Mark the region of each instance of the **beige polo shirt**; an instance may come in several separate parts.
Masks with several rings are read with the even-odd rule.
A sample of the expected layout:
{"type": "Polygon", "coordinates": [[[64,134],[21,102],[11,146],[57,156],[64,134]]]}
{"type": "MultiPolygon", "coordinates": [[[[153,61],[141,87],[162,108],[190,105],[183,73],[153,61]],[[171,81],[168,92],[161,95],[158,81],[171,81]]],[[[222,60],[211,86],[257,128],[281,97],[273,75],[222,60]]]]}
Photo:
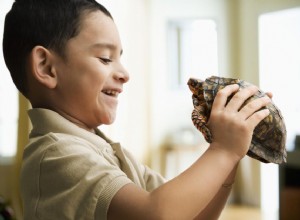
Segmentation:
{"type": "Polygon", "coordinates": [[[98,129],[95,134],[78,127],[57,113],[53,111],[45,109],[31,109],[28,113],[32,123],[33,128],[30,134],[30,141],[24,150],[23,163],[21,174],[21,191],[24,208],[24,220],[68,220],[98,220],[107,219],[107,212],[111,201],[113,197],[120,188],[129,183],[133,183],[148,191],[150,191],[162,184],[164,180],[161,176],[146,166],[141,164],[127,151],[121,147],[119,143],[114,143],[107,139],[98,129]]]}

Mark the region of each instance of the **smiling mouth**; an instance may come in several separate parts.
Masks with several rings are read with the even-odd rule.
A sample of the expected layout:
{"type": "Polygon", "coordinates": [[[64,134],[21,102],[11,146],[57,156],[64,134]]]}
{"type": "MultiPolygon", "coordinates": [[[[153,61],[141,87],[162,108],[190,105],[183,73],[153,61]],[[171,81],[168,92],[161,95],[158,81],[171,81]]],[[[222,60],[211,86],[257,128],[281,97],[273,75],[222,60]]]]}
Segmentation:
{"type": "Polygon", "coordinates": [[[119,95],[119,92],[114,90],[103,90],[102,92],[107,95],[109,96],[116,97],[119,95]]]}

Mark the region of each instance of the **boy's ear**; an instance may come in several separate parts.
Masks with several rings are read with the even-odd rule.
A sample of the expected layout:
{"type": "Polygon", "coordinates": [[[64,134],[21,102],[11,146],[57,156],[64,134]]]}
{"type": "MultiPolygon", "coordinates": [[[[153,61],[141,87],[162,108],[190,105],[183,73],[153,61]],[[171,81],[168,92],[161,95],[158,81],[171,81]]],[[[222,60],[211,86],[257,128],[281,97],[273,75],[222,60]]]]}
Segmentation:
{"type": "Polygon", "coordinates": [[[48,50],[48,49],[41,46],[35,46],[32,50],[30,55],[30,59],[29,63],[32,75],[36,80],[48,88],[51,89],[55,88],[57,84],[57,77],[55,69],[53,63],[53,57],[54,59],[52,52],[48,50]]]}

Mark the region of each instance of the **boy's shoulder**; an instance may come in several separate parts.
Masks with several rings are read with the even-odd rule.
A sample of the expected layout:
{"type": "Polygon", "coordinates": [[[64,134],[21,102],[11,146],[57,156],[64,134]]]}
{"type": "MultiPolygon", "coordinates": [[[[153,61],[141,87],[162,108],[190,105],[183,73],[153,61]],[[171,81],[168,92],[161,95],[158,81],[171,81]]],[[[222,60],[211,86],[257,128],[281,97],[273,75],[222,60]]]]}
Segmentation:
{"type": "Polygon", "coordinates": [[[38,137],[47,136],[47,135],[52,138],[56,141],[60,140],[61,141],[75,141],[89,142],[93,145],[100,146],[109,146],[109,141],[104,135],[102,136],[100,131],[95,134],[79,127],[56,112],[48,109],[38,108],[34,108],[27,111],[32,124],[32,129],[29,135],[30,140],[33,140],[38,137]]]}
{"type": "Polygon", "coordinates": [[[44,150],[53,151],[58,151],[61,153],[65,152],[66,153],[71,153],[77,151],[84,151],[88,150],[88,151],[92,150],[94,154],[95,153],[101,153],[101,146],[106,147],[108,146],[98,145],[97,147],[92,143],[86,139],[70,134],[49,132],[49,133],[38,136],[33,137],[29,139],[29,142],[25,148],[25,152],[31,149],[30,151],[46,151],[44,150]]]}

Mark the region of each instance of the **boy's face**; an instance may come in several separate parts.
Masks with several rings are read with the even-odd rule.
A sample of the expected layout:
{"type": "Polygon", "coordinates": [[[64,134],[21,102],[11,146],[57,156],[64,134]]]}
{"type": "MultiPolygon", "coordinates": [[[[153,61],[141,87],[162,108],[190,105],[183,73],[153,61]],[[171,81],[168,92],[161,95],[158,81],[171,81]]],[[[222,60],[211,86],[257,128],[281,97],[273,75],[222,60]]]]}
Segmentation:
{"type": "Polygon", "coordinates": [[[69,40],[66,46],[65,55],[66,53],[66,60],[58,56],[55,59],[58,78],[57,91],[58,98],[55,105],[55,110],[62,115],[80,126],[88,129],[92,129],[102,124],[111,124],[115,119],[118,100],[118,95],[123,91],[123,84],[127,82],[129,78],[128,74],[121,64],[120,60],[122,52],[122,46],[116,26],[112,19],[108,17],[101,12],[97,11],[85,15],[80,26],[80,33],[75,37],[69,40]]]}

